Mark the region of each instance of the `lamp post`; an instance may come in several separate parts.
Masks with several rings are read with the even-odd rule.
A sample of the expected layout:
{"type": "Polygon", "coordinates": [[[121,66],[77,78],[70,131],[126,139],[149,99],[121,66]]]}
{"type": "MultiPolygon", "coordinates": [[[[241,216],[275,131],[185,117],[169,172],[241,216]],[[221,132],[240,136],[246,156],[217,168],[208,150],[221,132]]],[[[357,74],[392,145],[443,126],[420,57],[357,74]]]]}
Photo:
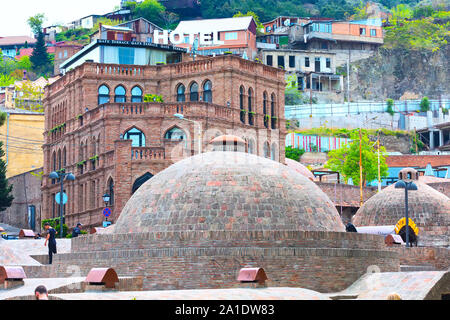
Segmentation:
{"type": "Polygon", "coordinates": [[[55,172],[55,171],[51,173],[50,172],[49,178],[51,179],[55,179],[59,180],[60,186],[59,200],[60,210],[60,236],[62,239],[63,235],[63,212],[64,208],[63,197],[64,189],[63,185],[64,183],[64,179],[66,179],[69,181],[73,181],[75,180],[75,176],[71,173],[65,173],[64,171],[60,172],[55,172]]]}
{"type": "Polygon", "coordinates": [[[197,122],[198,121],[190,120],[185,118],[184,115],[180,114],[174,114],[174,117],[179,119],[182,120],[186,121],[191,122],[199,126],[198,141],[198,146],[199,154],[203,153],[202,152],[202,128],[201,123],[197,122]]]}
{"type": "Polygon", "coordinates": [[[417,186],[414,182],[410,181],[399,180],[395,185],[396,190],[397,189],[405,189],[405,219],[406,225],[405,223],[406,233],[406,247],[410,247],[409,240],[409,226],[408,205],[408,190],[418,190],[417,186]]]}
{"type": "MultiPolygon", "coordinates": [[[[105,207],[108,207],[109,201],[110,203],[111,196],[107,193],[105,193],[102,198],[103,198],[104,204],[105,202],[105,207]]],[[[105,217],[106,219],[106,221],[108,221],[107,219],[109,218],[105,217]]]]}

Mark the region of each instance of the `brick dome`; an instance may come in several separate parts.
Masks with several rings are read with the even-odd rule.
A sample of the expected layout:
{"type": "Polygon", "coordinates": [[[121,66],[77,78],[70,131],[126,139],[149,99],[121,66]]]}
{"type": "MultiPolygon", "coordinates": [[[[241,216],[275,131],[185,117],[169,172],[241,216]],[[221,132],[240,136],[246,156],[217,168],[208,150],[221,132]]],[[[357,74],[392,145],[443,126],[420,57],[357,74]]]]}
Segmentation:
{"type": "Polygon", "coordinates": [[[324,192],[307,178],[286,166],[272,160],[241,152],[222,151],[205,153],[188,158],[176,163],[158,174],[143,185],[128,201],[115,225],[114,233],[128,233],[178,231],[216,231],[220,230],[233,231],[295,230],[302,231],[331,231],[344,232],[345,228],[334,205],[324,192]]]}
{"type": "Polygon", "coordinates": [[[298,172],[309,179],[313,181],[314,181],[315,177],[311,171],[305,166],[297,161],[287,158],[285,160],[286,165],[292,169],[298,172]]]}
{"type": "MultiPolygon", "coordinates": [[[[413,180],[417,186],[418,190],[408,192],[408,208],[409,216],[416,224],[419,228],[419,242],[428,245],[441,245],[445,246],[449,245],[448,237],[450,229],[450,200],[448,197],[419,180],[413,180]]],[[[396,189],[395,185],[391,185],[365,202],[353,218],[353,223],[357,226],[366,226],[395,225],[399,220],[405,216],[405,189],[396,189]]]]}

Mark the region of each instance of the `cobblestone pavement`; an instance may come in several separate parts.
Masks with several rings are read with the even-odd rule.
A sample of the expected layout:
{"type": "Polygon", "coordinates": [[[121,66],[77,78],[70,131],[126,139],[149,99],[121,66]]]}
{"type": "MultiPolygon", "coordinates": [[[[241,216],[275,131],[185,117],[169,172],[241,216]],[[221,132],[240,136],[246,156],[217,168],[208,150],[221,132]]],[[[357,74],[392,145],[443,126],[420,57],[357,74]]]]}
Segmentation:
{"type": "Polygon", "coordinates": [[[366,274],[344,291],[334,294],[327,294],[327,296],[357,296],[357,299],[366,300],[385,300],[389,294],[396,293],[404,300],[423,300],[448,271],[423,271],[421,272],[398,272],[376,273],[366,274]]]}
{"type": "MultiPolygon", "coordinates": [[[[45,239],[14,240],[8,240],[0,239],[0,265],[10,265],[8,266],[19,265],[25,266],[32,265],[39,265],[41,264],[29,256],[33,255],[48,255],[48,247],[44,246],[45,239]]],[[[57,239],[57,247],[58,253],[69,253],[71,246],[71,239],[57,239]]]]}
{"type": "Polygon", "coordinates": [[[24,286],[9,290],[0,290],[0,300],[17,297],[30,296],[34,295],[34,291],[37,286],[42,285],[46,287],[48,291],[65,286],[70,284],[77,283],[84,281],[86,277],[80,278],[73,277],[75,278],[63,278],[41,279],[36,278],[34,279],[24,279],[24,286]]]}
{"type": "Polygon", "coordinates": [[[252,300],[330,300],[326,296],[320,293],[310,290],[298,288],[264,288],[260,289],[246,288],[239,288],[237,289],[215,289],[193,290],[179,290],[157,291],[118,292],[95,292],[95,291],[76,294],[53,294],[52,296],[60,299],[69,300],[160,300],[252,300]]]}

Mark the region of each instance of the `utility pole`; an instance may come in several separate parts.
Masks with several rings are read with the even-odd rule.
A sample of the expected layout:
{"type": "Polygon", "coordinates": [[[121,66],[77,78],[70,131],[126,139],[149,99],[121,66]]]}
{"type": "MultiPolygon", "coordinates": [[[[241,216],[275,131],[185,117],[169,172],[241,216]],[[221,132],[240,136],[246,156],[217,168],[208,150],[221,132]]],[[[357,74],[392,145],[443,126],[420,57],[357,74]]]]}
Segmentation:
{"type": "Polygon", "coordinates": [[[377,147],[378,151],[378,193],[381,192],[381,182],[380,165],[380,133],[378,129],[377,147]]]}
{"type": "Polygon", "coordinates": [[[350,59],[350,50],[349,50],[347,66],[347,86],[348,92],[347,96],[348,102],[348,114],[350,114],[350,59]]]}
{"type": "Polygon", "coordinates": [[[359,135],[360,141],[359,145],[360,157],[359,161],[360,173],[360,205],[362,208],[363,204],[363,190],[362,171],[362,130],[363,129],[359,128],[359,135]]]}

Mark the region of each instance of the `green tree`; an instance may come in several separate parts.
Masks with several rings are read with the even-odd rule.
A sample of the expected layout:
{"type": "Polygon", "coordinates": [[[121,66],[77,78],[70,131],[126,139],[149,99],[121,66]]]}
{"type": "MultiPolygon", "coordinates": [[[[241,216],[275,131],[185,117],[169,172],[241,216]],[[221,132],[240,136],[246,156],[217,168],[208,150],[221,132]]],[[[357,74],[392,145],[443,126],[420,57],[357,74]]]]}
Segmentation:
{"type": "Polygon", "coordinates": [[[392,99],[388,99],[386,100],[387,106],[386,112],[390,114],[392,116],[393,116],[395,112],[394,112],[393,108],[394,104],[394,100],[392,99]]]}
{"type": "Polygon", "coordinates": [[[51,58],[47,51],[44,39],[44,34],[41,32],[39,32],[37,40],[36,45],[30,58],[31,63],[33,71],[38,74],[45,75],[52,71],[53,68],[51,58]]]}
{"type": "Polygon", "coordinates": [[[91,33],[95,32],[99,30],[99,25],[100,23],[104,25],[113,26],[115,26],[121,23],[121,21],[119,20],[112,20],[107,18],[101,17],[103,18],[99,18],[96,23],[90,31],[91,33]]]}
{"type": "Polygon", "coordinates": [[[156,0],[145,0],[139,3],[135,2],[126,2],[126,6],[131,10],[133,18],[138,18],[142,17],[158,25],[164,25],[164,20],[162,16],[165,11],[165,7],[156,0]]]}
{"type": "Polygon", "coordinates": [[[263,34],[264,32],[264,27],[260,20],[258,16],[255,12],[251,11],[249,11],[246,13],[245,14],[239,11],[239,12],[232,16],[235,17],[243,17],[252,16],[254,19],[256,23],[257,27],[257,33],[259,34],[263,34]],[[263,30],[261,33],[261,29],[263,30]]]}
{"type": "Polygon", "coordinates": [[[27,22],[30,27],[32,31],[35,35],[40,33],[42,30],[42,26],[45,20],[45,15],[42,13],[40,13],[28,18],[27,22]]]}
{"type": "MultiPolygon", "coordinates": [[[[5,210],[10,207],[14,198],[11,194],[12,190],[12,185],[9,185],[6,176],[6,169],[7,171],[6,163],[3,159],[5,153],[3,150],[3,142],[0,141],[0,212],[5,210]]],[[[2,112],[0,115],[0,126],[3,125],[6,119],[6,114],[2,112]]]]}
{"type": "Polygon", "coordinates": [[[285,152],[285,157],[296,161],[300,161],[300,157],[305,153],[305,150],[296,148],[293,148],[289,146],[290,147],[286,147],[285,152]]]}
{"type": "Polygon", "coordinates": [[[32,65],[29,56],[24,56],[20,58],[18,62],[18,68],[24,70],[30,71],[32,69],[32,65]]]}
{"type": "Polygon", "coordinates": [[[430,110],[430,105],[429,98],[425,96],[425,97],[422,98],[420,105],[420,111],[422,112],[426,112],[430,110]]]}
{"type": "MultiPolygon", "coordinates": [[[[359,166],[360,154],[360,142],[358,134],[352,133],[351,137],[353,141],[336,150],[331,151],[328,153],[329,159],[325,167],[338,172],[343,176],[347,183],[349,178],[351,178],[354,184],[360,185],[360,170],[359,166]]],[[[373,142],[370,141],[367,133],[363,130],[361,147],[362,159],[362,180],[363,185],[378,178],[378,155],[377,150],[373,142]]],[[[386,153],[385,148],[381,145],[380,150],[380,169],[381,177],[387,176],[386,153]]]]}
{"type": "Polygon", "coordinates": [[[14,84],[14,83],[17,79],[8,75],[0,74],[0,87],[6,87],[10,85],[14,84]]]}

